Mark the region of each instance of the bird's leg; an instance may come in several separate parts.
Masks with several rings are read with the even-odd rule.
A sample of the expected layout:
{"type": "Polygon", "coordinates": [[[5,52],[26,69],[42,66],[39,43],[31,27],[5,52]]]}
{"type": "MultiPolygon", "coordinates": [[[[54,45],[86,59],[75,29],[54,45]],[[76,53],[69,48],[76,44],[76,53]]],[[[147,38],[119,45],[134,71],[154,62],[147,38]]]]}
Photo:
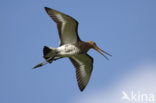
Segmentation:
{"type": "Polygon", "coordinates": [[[55,61],[62,58],[64,57],[55,57],[53,60],[55,61]]]}
{"type": "Polygon", "coordinates": [[[43,62],[38,64],[31,69],[35,69],[44,65],[48,63],[49,62],[45,61],[43,62]]]}
{"type": "Polygon", "coordinates": [[[50,63],[52,63],[52,62],[62,58],[63,57],[58,57],[54,56],[49,58],[46,60],[46,61],[50,63]]]}
{"type": "Polygon", "coordinates": [[[47,60],[41,63],[40,63],[33,67],[33,69],[37,68],[49,63],[53,63],[52,62],[62,58],[63,57],[56,57],[54,56],[47,59],[47,60]]]}

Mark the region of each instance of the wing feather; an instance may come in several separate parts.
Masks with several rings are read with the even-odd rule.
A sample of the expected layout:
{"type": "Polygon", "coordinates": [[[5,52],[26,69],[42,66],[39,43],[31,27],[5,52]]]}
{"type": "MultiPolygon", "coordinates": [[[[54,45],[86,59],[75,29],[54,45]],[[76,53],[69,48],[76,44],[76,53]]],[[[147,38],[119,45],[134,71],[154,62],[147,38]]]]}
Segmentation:
{"type": "Polygon", "coordinates": [[[67,15],[53,9],[45,7],[45,9],[49,16],[56,22],[58,30],[60,41],[60,45],[71,43],[75,43],[79,41],[80,41],[80,37],[79,39],[77,28],[78,30],[78,22],[73,18],[67,15]]]}
{"type": "Polygon", "coordinates": [[[93,66],[93,58],[87,54],[80,54],[82,55],[73,56],[69,58],[76,69],[76,74],[78,85],[80,90],[83,91],[84,89],[88,83],[92,72],[93,66]]]}

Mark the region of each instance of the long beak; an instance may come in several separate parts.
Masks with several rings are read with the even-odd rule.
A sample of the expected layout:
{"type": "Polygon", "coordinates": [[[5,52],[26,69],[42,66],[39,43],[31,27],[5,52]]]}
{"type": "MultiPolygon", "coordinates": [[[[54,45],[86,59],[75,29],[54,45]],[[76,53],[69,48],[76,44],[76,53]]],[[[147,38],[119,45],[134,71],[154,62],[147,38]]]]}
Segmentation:
{"type": "Polygon", "coordinates": [[[103,54],[104,53],[110,56],[113,56],[105,51],[96,46],[94,46],[94,49],[106,58],[108,60],[109,60],[108,57],[103,54]],[[101,51],[103,51],[101,52],[101,51]],[[104,52],[102,53],[102,52],[104,52]]]}

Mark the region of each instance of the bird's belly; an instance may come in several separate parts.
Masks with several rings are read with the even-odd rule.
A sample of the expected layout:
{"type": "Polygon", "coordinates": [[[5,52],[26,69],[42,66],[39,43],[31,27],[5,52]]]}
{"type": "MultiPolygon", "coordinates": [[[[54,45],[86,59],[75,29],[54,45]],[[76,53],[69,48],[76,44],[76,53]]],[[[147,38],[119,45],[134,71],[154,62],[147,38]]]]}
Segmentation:
{"type": "Polygon", "coordinates": [[[67,45],[63,45],[57,48],[58,52],[58,55],[62,57],[69,57],[80,53],[80,49],[74,45],[72,44],[65,44],[67,45]]]}

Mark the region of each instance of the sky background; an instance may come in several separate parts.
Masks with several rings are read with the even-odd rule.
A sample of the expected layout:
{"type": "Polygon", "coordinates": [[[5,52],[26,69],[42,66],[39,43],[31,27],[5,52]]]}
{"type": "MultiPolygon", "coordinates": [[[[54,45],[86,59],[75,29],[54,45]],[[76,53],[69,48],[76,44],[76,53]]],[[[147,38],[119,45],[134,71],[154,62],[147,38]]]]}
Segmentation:
{"type": "Polygon", "coordinates": [[[1,0],[0,3],[0,48],[1,46],[0,53],[0,103],[53,103],[55,102],[60,103],[90,103],[99,100],[95,97],[101,97],[103,103],[113,100],[120,102],[122,90],[127,90],[132,91],[132,90],[144,92],[146,91],[155,94],[155,101],[156,99],[156,78],[156,55],[156,5],[156,0],[80,0],[26,0],[1,0]],[[58,10],[75,18],[79,23],[79,35],[82,40],[87,41],[95,41],[98,46],[113,55],[108,62],[103,56],[91,49],[89,53],[94,59],[94,67],[90,81],[83,93],[79,91],[75,75],[75,70],[73,66],[67,58],[59,60],[51,64],[34,70],[32,67],[38,63],[44,61],[42,57],[42,52],[43,46],[48,46],[57,47],[59,44],[59,37],[58,37],[56,25],[47,14],[44,9],[45,6],[58,10]]]}

